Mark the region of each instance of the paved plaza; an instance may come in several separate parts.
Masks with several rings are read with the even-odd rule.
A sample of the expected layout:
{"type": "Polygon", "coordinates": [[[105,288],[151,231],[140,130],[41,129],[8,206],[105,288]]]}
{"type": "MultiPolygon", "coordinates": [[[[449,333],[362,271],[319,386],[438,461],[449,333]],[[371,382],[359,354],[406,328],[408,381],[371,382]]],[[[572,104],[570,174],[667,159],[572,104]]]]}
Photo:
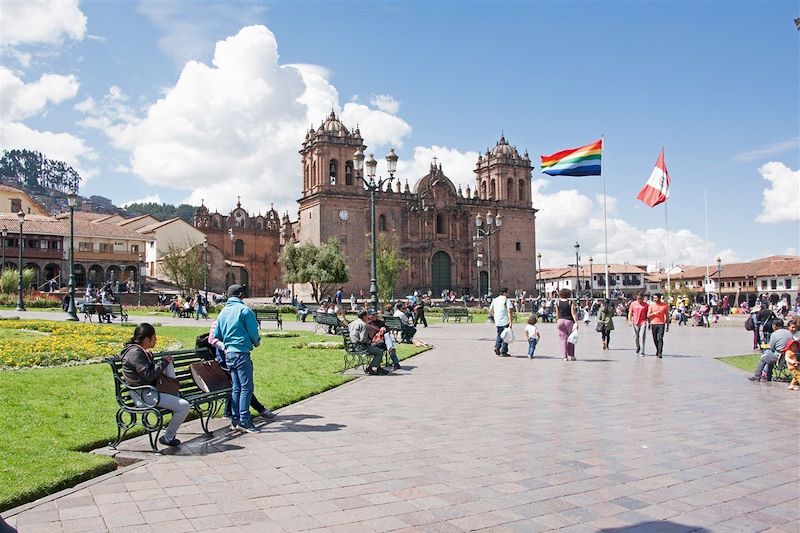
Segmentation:
{"type": "MultiPolygon", "coordinates": [[[[513,343],[511,358],[497,358],[492,351],[492,325],[436,324],[418,335],[436,348],[404,362],[406,369],[390,376],[366,377],[279,411],[277,419],[255,435],[228,432],[220,419],[213,440],[202,438],[197,422],[186,424],[178,437],[189,442],[178,453],[153,457],[53,497],[2,515],[20,531],[182,531],[223,529],[228,531],[453,532],[480,530],[501,532],[572,531],[769,531],[791,533],[800,532],[800,395],[785,391],[786,383],[750,383],[745,372],[715,360],[716,356],[747,353],[752,336],[742,328],[674,328],[666,335],[664,359],[634,355],[632,333],[619,321],[608,352],[603,352],[593,327],[582,329],[575,363],[560,360],[554,325],[542,325],[542,340],[535,361],[524,358],[525,342],[513,343]]],[[[125,443],[124,449],[148,449],[141,437],[125,443]]]]}

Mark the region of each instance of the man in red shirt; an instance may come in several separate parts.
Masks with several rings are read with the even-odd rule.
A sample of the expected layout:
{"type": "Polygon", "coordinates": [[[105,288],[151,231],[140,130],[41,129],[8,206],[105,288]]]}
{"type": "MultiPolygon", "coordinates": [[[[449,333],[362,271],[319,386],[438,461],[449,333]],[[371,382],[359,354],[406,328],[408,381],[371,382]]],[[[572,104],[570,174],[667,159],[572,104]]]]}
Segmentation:
{"type": "Polygon", "coordinates": [[[644,346],[645,348],[647,321],[647,315],[648,307],[644,300],[645,296],[643,292],[639,292],[635,301],[629,306],[628,319],[629,324],[633,327],[636,343],[636,351],[637,355],[640,351],[643,358],[645,354],[644,346]]]}
{"type": "Polygon", "coordinates": [[[661,295],[656,293],[653,297],[654,301],[649,305],[647,313],[647,319],[650,325],[656,350],[656,354],[658,358],[662,358],[663,346],[663,338],[668,317],[669,307],[667,303],[661,301],[661,295]]]}

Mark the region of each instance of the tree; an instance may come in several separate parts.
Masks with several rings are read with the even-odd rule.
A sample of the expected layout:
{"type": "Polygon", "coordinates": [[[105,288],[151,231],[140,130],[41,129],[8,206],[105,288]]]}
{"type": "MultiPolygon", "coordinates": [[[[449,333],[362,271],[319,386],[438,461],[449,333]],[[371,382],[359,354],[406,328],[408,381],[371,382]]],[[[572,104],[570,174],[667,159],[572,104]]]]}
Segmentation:
{"type": "Polygon", "coordinates": [[[185,250],[180,249],[170,246],[167,251],[159,258],[161,269],[167,279],[175,284],[182,294],[189,294],[202,288],[204,279],[205,267],[201,255],[202,253],[199,246],[185,250]]]}
{"type": "MultiPolygon", "coordinates": [[[[19,273],[18,269],[8,268],[4,270],[0,276],[0,292],[5,293],[16,293],[18,288],[18,281],[19,273]]],[[[22,272],[23,282],[23,289],[25,290],[31,286],[36,281],[37,277],[36,271],[30,268],[24,268],[22,272]]]]}
{"type": "Polygon", "coordinates": [[[162,221],[178,217],[191,224],[196,208],[188,204],[181,204],[177,206],[165,203],[145,202],[147,203],[133,203],[126,206],[126,211],[132,214],[141,215],[148,214],[162,221]]]}
{"type": "Polygon", "coordinates": [[[293,241],[289,241],[284,247],[279,259],[283,266],[284,274],[284,282],[289,283],[310,283],[314,300],[319,303],[320,299],[330,295],[336,285],[349,281],[349,274],[347,264],[339,243],[335,238],[332,238],[318,247],[312,243],[307,243],[297,246],[293,241]]]}
{"type": "Polygon", "coordinates": [[[20,179],[31,189],[43,187],[59,190],[66,193],[71,192],[77,192],[82,178],[73,168],[62,161],[48,159],[41,152],[23,149],[17,149],[3,152],[0,162],[0,175],[10,177],[16,177],[20,179]]]}
{"type": "Polygon", "coordinates": [[[400,271],[409,269],[411,265],[409,260],[400,257],[398,239],[396,232],[388,234],[384,233],[379,235],[377,241],[377,259],[376,263],[378,292],[378,296],[381,301],[386,302],[390,301],[392,297],[400,271]]]}

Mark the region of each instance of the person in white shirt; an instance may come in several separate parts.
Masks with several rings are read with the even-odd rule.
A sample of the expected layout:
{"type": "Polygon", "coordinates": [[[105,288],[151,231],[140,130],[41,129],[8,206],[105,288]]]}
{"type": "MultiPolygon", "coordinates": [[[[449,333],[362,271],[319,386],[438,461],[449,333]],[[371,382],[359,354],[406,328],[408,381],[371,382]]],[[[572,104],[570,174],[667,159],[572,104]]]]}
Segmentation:
{"type": "Polygon", "coordinates": [[[416,332],[416,328],[409,323],[408,315],[406,313],[406,308],[404,302],[398,302],[395,307],[394,316],[400,319],[402,325],[401,340],[406,343],[411,343],[416,332]]]}
{"type": "Polygon", "coordinates": [[[535,314],[531,314],[525,328],[525,335],[528,341],[528,357],[533,360],[535,349],[540,338],[540,334],[537,327],[535,325],[537,322],[537,318],[535,314]]]}
{"type": "Polygon", "coordinates": [[[490,305],[490,311],[494,319],[497,332],[495,343],[495,354],[499,356],[508,357],[508,343],[504,342],[501,335],[506,328],[511,329],[513,321],[513,303],[508,297],[508,287],[503,287],[500,292],[500,295],[494,298],[490,305]]]}

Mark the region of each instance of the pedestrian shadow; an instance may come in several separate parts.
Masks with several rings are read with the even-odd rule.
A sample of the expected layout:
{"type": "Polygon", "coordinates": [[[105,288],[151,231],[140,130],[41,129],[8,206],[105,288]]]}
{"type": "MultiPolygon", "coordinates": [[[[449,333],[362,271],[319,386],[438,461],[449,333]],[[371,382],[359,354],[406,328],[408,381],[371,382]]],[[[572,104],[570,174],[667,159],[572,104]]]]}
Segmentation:
{"type": "Polygon", "coordinates": [[[577,358],[577,362],[615,362],[617,361],[612,359],[598,358],[593,359],[591,358],[577,358]]]}
{"type": "Polygon", "coordinates": [[[697,355],[675,354],[668,354],[664,353],[666,354],[662,354],[664,358],[701,358],[702,356],[697,355]]]}
{"type": "Polygon", "coordinates": [[[259,425],[262,433],[279,433],[284,431],[301,432],[327,432],[340,431],[348,426],[336,423],[327,423],[323,425],[304,424],[299,422],[306,420],[324,418],[320,415],[300,414],[294,415],[281,415],[265,424],[259,425]]]}
{"type": "Polygon", "coordinates": [[[605,528],[599,529],[600,532],[607,533],[645,533],[649,532],[656,533],[710,533],[711,530],[701,527],[682,524],[666,520],[662,521],[654,521],[642,522],[633,525],[614,528],[605,528]]]}

